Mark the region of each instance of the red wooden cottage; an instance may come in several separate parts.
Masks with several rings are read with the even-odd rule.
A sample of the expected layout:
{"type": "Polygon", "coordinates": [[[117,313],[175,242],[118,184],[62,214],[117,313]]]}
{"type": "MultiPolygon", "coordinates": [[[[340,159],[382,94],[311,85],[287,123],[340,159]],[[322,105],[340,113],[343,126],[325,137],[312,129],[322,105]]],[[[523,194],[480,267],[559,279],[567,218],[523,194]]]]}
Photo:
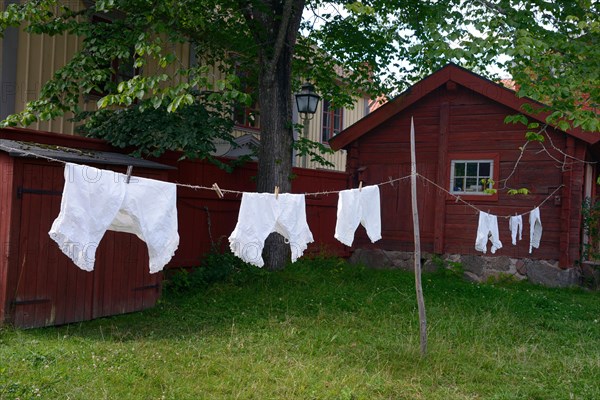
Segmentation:
{"type": "MultiPolygon", "coordinates": [[[[416,135],[417,172],[429,180],[418,179],[418,191],[422,249],[462,263],[467,271],[479,279],[498,272],[511,273],[551,285],[577,284],[579,277],[578,268],[583,242],[581,207],[584,196],[595,196],[597,168],[592,162],[598,160],[600,135],[575,129],[566,132],[550,127],[543,133],[545,142],[526,142],[524,124],[504,124],[505,116],[520,113],[543,125],[546,114],[529,114],[522,109],[523,104],[539,107],[534,101],[517,97],[513,91],[455,65],[450,64],[422,80],[391,101],[340,133],[329,142],[333,150],[344,149],[348,151],[347,168],[356,186],[360,180],[365,185],[378,183],[410,174],[410,121],[413,116],[416,135]],[[507,218],[498,218],[500,238],[504,246],[491,257],[489,250],[485,257],[474,249],[478,221],[478,211],[456,199],[455,195],[489,214],[504,216],[525,213],[540,205],[543,233],[540,247],[529,254],[529,227],[527,214],[523,218],[523,238],[516,246],[512,246],[507,218]],[[492,178],[499,189],[496,194],[485,193],[481,178],[492,178]],[[529,188],[530,195],[510,195],[505,188],[529,188]]],[[[375,262],[394,263],[407,258],[401,254],[413,250],[409,179],[381,187],[382,217],[382,240],[372,245],[365,235],[357,236],[354,245],[366,262],[375,255],[375,262]]]]}

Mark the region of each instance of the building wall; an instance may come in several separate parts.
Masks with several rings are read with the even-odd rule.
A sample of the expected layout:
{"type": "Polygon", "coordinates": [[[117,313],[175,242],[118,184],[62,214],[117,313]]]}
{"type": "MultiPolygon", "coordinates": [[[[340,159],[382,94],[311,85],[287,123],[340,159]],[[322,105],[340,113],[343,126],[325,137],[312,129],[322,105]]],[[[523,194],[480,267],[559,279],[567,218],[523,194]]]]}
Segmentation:
{"type": "MultiPolygon", "coordinates": [[[[347,154],[346,150],[339,150],[332,154],[324,154],[323,158],[335,165],[333,167],[321,165],[305,157],[297,156],[294,162],[296,166],[314,169],[327,169],[343,171],[346,169],[346,160],[347,154]]],[[[367,115],[369,111],[366,98],[356,97],[353,108],[343,108],[342,129],[345,129],[367,115]]],[[[323,101],[320,101],[316,112],[312,119],[308,120],[308,138],[313,141],[325,144],[325,146],[329,147],[328,143],[323,143],[321,139],[323,122],[323,101]]],[[[302,119],[295,115],[295,123],[303,123],[302,119]]],[[[305,135],[304,131],[296,133],[299,135],[305,135]]]]}
{"type": "Polygon", "coordinates": [[[14,222],[12,209],[14,200],[13,189],[14,164],[11,157],[4,153],[0,153],[0,249],[0,324],[5,320],[8,303],[7,293],[8,283],[10,276],[15,274],[9,274],[10,254],[11,245],[14,241],[11,235],[11,229],[14,222]]]}
{"type": "MultiPolygon", "coordinates": [[[[47,35],[33,35],[26,33],[23,27],[19,30],[19,42],[17,54],[17,73],[13,88],[15,95],[15,112],[23,111],[27,103],[37,99],[44,83],[51,79],[55,72],[66,64],[78,50],[83,42],[83,38],[72,35],[51,36],[47,35]]],[[[51,121],[43,121],[32,124],[29,128],[45,131],[67,134],[75,134],[76,123],[69,121],[73,116],[70,112],[66,115],[51,121]]],[[[100,97],[93,95],[83,95],[79,106],[86,110],[94,110],[100,97]]],[[[178,43],[173,45],[181,62],[188,63],[190,58],[189,45],[178,43]]],[[[143,67],[150,74],[156,73],[159,69],[156,60],[149,60],[148,64],[143,67]]],[[[178,67],[170,64],[164,71],[168,74],[173,74],[178,67]]],[[[84,8],[83,2],[79,2],[81,8],[84,8]]],[[[181,82],[176,80],[175,84],[181,82]]]]}
{"type": "MultiPolygon", "coordinates": [[[[37,99],[44,83],[50,79],[59,68],[65,65],[81,45],[82,39],[78,37],[69,35],[54,36],[42,35],[28,35],[22,28],[19,33],[19,43],[17,57],[17,73],[15,87],[15,112],[20,112],[24,110],[26,103],[37,99]]],[[[50,121],[37,122],[29,126],[30,128],[45,131],[68,134],[75,134],[75,124],[69,121],[73,114],[68,114],[63,117],[50,121]]],[[[81,105],[84,110],[93,110],[96,103],[90,98],[82,100],[81,105]]]]}
{"type": "MultiPolygon", "coordinates": [[[[564,159],[564,155],[545,144],[554,159],[546,154],[539,143],[530,143],[516,169],[515,164],[520,154],[519,147],[526,145],[524,126],[503,123],[505,116],[516,112],[459,85],[454,91],[443,86],[358,139],[350,146],[348,171],[352,173],[355,181],[362,180],[366,185],[387,181],[391,177],[401,177],[410,175],[410,117],[414,116],[416,142],[417,172],[449,191],[450,161],[454,154],[472,154],[474,159],[479,158],[478,153],[495,153],[499,160],[499,182],[513,174],[507,186],[514,188],[527,187],[531,195],[510,195],[501,190],[497,196],[464,198],[479,209],[492,214],[504,216],[528,212],[543,201],[557,188],[564,185],[555,198],[551,198],[540,208],[543,230],[541,247],[529,254],[529,230],[528,215],[524,216],[523,240],[516,246],[511,245],[507,219],[499,218],[500,238],[504,246],[495,254],[518,258],[531,258],[561,260],[561,267],[570,267],[579,256],[580,206],[582,198],[583,164],[576,163],[563,170],[557,161],[564,159]]],[[[478,254],[474,248],[479,213],[422,179],[418,179],[419,213],[423,251],[438,253],[478,254]]],[[[357,239],[356,247],[375,247],[388,250],[411,251],[413,247],[413,236],[410,201],[410,179],[381,187],[382,205],[383,239],[373,246],[364,235],[357,239]]],[[[585,157],[585,145],[559,132],[549,130],[553,145],[561,151],[581,159],[585,157]]]]}

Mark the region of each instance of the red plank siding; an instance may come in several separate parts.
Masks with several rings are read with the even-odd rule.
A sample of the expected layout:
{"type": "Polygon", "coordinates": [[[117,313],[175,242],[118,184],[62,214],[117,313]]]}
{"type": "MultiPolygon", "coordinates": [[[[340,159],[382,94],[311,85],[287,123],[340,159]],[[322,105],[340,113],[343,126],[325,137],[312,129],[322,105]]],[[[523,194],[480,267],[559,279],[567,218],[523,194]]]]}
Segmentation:
{"type": "Polygon", "coordinates": [[[11,226],[13,222],[13,186],[14,166],[13,159],[6,154],[0,153],[0,321],[5,320],[8,316],[10,301],[8,294],[10,271],[10,253],[14,251],[14,247],[11,246],[14,242],[11,237],[11,226]]]}

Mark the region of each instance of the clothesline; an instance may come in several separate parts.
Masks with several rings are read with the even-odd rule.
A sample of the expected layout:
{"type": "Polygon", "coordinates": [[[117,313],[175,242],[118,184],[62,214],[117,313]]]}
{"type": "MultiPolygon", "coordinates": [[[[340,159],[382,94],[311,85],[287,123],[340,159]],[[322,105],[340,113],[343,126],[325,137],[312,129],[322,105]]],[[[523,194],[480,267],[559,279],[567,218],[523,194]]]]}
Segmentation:
{"type": "MultiPolygon", "coordinates": [[[[486,212],[461,198],[461,196],[453,193],[444,188],[433,181],[422,175],[416,172],[416,175],[427,182],[431,184],[440,190],[454,197],[457,202],[460,202],[472,208],[478,212],[486,212]]],[[[565,185],[563,183],[558,187],[551,193],[537,206],[526,212],[518,214],[501,216],[495,215],[499,218],[503,218],[508,219],[514,216],[524,216],[528,214],[533,210],[540,207],[544,204],[558,192],[565,185]]]]}
{"type": "MultiPolygon", "coordinates": [[[[415,176],[431,184],[440,190],[454,198],[456,202],[460,202],[478,212],[485,212],[473,204],[466,201],[459,195],[453,193],[426,177],[416,172],[415,176]]],[[[210,187],[209,186],[195,185],[173,182],[176,186],[188,188],[195,190],[206,190],[215,191],[218,193],[243,194],[243,191],[219,188],[216,184],[210,187]]],[[[48,156],[38,154],[22,149],[16,149],[6,145],[0,144],[0,148],[8,151],[12,151],[28,155],[35,158],[39,158],[54,162],[60,163],[66,165],[68,162],[48,156]]],[[[560,185],[538,205],[529,211],[520,214],[501,216],[496,217],[508,219],[513,216],[523,216],[528,214],[534,209],[540,207],[556,194],[565,185],[560,185]]],[[[381,186],[405,180],[413,175],[409,175],[397,178],[392,178],[391,175],[389,180],[371,185],[381,186]]],[[[304,193],[305,196],[316,196],[333,194],[337,194],[343,190],[334,190],[330,191],[324,191],[304,193]]]]}
{"type": "MultiPolygon", "coordinates": [[[[195,185],[179,183],[175,182],[176,185],[196,190],[209,190],[213,191],[216,189],[213,187],[203,186],[199,185],[195,185]]],[[[343,190],[347,190],[346,188],[341,190],[322,191],[316,192],[309,192],[301,193],[307,196],[317,196],[324,195],[337,194],[343,190]]],[[[381,186],[394,183],[400,181],[407,179],[411,177],[411,175],[393,179],[391,178],[387,181],[386,181],[371,185],[372,186],[381,186]]],[[[222,193],[241,194],[245,193],[242,191],[232,190],[228,189],[220,189],[222,193]]]]}

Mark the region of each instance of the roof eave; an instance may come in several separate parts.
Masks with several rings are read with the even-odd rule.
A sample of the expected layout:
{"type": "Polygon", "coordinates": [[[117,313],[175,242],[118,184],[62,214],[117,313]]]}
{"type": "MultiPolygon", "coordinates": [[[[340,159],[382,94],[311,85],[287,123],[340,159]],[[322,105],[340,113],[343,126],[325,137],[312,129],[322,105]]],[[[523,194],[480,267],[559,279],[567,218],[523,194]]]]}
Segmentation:
{"type": "MultiPolygon", "coordinates": [[[[329,141],[330,147],[335,150],[346,148],[357,139],[388,120],[441,86],[451,81],[456,83],[499,103],[541,123],[545,123],[545,118],[550,114],[549,112],[531,113],[525,112],[522,108],[523,104],[528,104],[534,108],[546,107],[544,105],[527,98],[519,98],[514,91],[454,64],[448,65],[418,82],[392,100],[346,129],[329,141]]],[[[600,135],[585,131],[578,128],[572,128],[567,134],[577,138],[589,144],[594,144],[600,141],[600,135]]]]}

